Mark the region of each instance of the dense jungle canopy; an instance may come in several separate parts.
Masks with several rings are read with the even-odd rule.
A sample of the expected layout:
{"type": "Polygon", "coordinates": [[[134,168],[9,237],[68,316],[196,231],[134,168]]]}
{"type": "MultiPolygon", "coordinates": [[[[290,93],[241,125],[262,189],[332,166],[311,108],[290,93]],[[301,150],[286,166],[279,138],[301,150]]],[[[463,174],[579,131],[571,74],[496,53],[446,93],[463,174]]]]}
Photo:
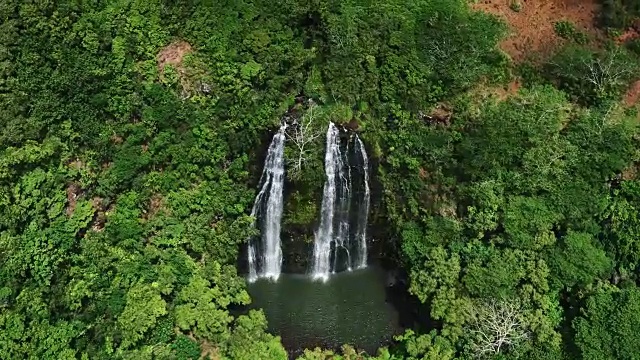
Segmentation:
{"type": "MultiPolygon", "coordinates": [[[[283,360],[289,357],[278,336],[267,331],[267,319],[261,310],[234,311],[251,302],[239,259],[248,238],[255,234],[250,214],[267,142],[285,116],[311,119],[319,132],[331,121],[356,130],[367,145],[374,166],[371,223],[377,243],[376,256],[407,274],[407,293],[429,318],[370,355],[347,344],[340,349],[308,349],[300,359],[541,359],[630,360],[640,358],[640,190],[637,92],[640,75],[640,1],[604,0],[598,6],[596,34],[583,31],[567,19],[553,24],[560,44],[543,56],[515,62],[499,45],[511,32],[504,19],[473,8],[469,0],[4,0],[0,2],[0,359],[194,359],[283,360]],[[299,97],[313,100],[301,106],[299,97]]],[[[288,181],[295,186],[287,196],[283,225],[291,236],[308,243],[316,221],[323,180],[323,137],[318,137],[304,150],[287,147],[288,181]]],[[[509,11],[522,11],[538,2],[512,0],[509,11]]]]}

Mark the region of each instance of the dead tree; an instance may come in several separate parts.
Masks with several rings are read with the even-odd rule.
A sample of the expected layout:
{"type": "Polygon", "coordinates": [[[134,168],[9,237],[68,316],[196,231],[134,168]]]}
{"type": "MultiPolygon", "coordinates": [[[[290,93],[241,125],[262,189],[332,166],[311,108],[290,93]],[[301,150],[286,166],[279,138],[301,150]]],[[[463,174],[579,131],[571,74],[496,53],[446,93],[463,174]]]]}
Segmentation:
{"type": "Polygon", "coordinates": [[[528,334],[522,320],[522,308],[518,302],[513,300],[492,300],[480,304],[474,307],[473,311],[470,331],[473,335],[472,339],[471,348],[474,355],[478,358],[490,357],[514,347],[528,338],[528,334]]]}
{"type": "Polygon", "coordinates": [[[592,83],[595,86],[599,93],[604,93],[607,89],[608,86],[615,86],[623,82],[623,80],[630,74],[630,70],[619,63],[623,60],[619,58],[621,54],[619,50],[616,49],[602,58],[597,58],[590,60],[592,61],[582,60],[588,70],[585,75],[588,82],[592,83]]]}
{"type": "Polygon", "coordinates": [[[294,122],[293,126],[288,127],[285,133],[287,138],[294,146],[297,152],[297,156],[293,161],[291,168],[291,171],[295,174],[300,174],[303,166],[307,159],[309,147],[314,141],[322,135],[322,132],[314,126],[315,116],[315,109],[317,105],[311,103],[305,114],[294,122]]]}

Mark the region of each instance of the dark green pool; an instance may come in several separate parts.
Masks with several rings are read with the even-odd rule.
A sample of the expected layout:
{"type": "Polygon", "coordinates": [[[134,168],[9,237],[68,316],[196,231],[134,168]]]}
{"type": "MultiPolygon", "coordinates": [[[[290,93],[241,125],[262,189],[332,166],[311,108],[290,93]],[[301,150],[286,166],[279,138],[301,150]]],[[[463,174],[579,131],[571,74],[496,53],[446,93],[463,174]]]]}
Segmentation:
{"type": "Polygon", "coordinates": [[[374,353],[378,347],[385,344],[395,334],[401,331],[398,321],[398,313],[391,304],[387,302],[387,292],[385,286],[385,273],[374,266],[359,270],[335,274],[325,283],[311,281],[308,276],[299,274],[282,274],[277,283],[261,280],[249,285],[249,290],[254,302],[253,307],[264,309],[269,323],[270,331],[281,336],[284,346],[291,352],[298,354],[304,349],[319,346],[327,348],[336,348],[346,343],[353,345],[370,353],[374,353]]]}

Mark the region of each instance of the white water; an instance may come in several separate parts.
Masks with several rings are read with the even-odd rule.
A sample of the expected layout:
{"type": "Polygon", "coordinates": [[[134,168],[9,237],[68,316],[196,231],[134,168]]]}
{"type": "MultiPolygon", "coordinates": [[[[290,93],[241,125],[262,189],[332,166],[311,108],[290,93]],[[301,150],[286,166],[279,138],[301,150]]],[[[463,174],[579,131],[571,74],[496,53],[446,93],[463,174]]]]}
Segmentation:
{"type": "Polygon", "coordinates": [[[366,235],[368,215],[370,204],[369,169],[369,162],[364,145],[356,134],[355,139],[355,149],[351,150],[348,143],[344,154],[341,150],[339,132],[337,127],[331,122],[326,134],[325,171],[326,178],[323,191],[320,224],[315,236],[313,258],[312,279],[326,281],[331,274],[342,269],[349,271],[353,268],[365,268],[367,264],[367,252],[366,235]],[[357,201],[358,209],[353,211],[355,219],[351,218],[354,193],[352,189],[353,180],[349,156],[350,152],[356,152],[352,158],[362,160],[362,187],[363,191],[357,201]],[[351,231],[351,220],[356,220],[355,233],[351,231]]]}
{"type": "Polygon", "coordinates": [[[259,226],[261,233],[259,239],[254,239],[250,242],[248,251],[249,273],[249,281],[252,282],[259,278],[267,278],[275,281],[280,277],[282,262],[282,252],[280,234],[283,205],[284,167],[284,149],[286,125],[283,124],[273,139],[269,147],[261,179],[261,189],[256,197],[251,214],[255,219],[259,219],[259,226]]]}
{"type": "Polygon", "coordinates": [[[339,251],[344,251],[346,255],[346,262],[347,270],[350,271],[352,267],[351,262],[350,245],[350,221],[349,217],[351,208],[351,167],[348,163],[349,146],[347,143],[347,148],[344,154],[340,152],[340,148],[338,147],[339,155],[336,159],[336,167],[338,170],[337,180],[340,185],[337,190],[338,190],[336,206],[337,208],[336,221],[338,228],[338,232],[336,236],[333,250],[333,264],[332,273],[336,272],[338,268],[339,251]],[[345,174],[345,165],[348,171],[345,174]]]}
{"type": "Polygon", "coordinates": [[[325,281],[329,279],[330,267],[331,244],[334,234],[334,219],[336,207],[337,185],[338,176],[337,171],[342,172],[338,167],[342,164],[340,150],[339,134],[338,130],[333,123],[330,123],[326,135],[325,164],[325,170],[326,178],[323,191],[320,225],[316,233],[314,242],[312,279],[325,281]]]}
{"type": "Polygon", "coordinates": [[[359,247],[359,255],[357,268],[363,268],[367,266],[367,254],[366,235],[368,216],[370,204],[369,168],[369,163],[367,154],[364,145],[358,136],[356,134],[356,140],[362,160],[363,171],[364,191],[363,198],[359,208],[357,231],[356,235],[359,247]]]}

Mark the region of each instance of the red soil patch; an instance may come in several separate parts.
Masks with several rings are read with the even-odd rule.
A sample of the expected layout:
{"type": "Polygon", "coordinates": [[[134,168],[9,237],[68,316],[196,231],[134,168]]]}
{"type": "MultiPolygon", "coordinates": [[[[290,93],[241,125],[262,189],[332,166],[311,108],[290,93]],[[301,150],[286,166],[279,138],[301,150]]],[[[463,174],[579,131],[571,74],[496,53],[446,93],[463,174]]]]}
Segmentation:
{"type": "Polygon", "coordinates": [[[620,45],[637,38],[640,38],[640,32],[637,30],[633,28],[629,28],[629,29],[616,39],[616,43],[620,45]]]}
{"type": "Polygon", "coordinates": [[[192,51],[191,45],[184,41],[178,41],[168,45],[160,51],[157,57],[158,64],[158,68],[162,71],[166,65],[172,65],[180,70],[182,62],[185,56],[192,51]]]}
{"type": "MultiPolygon", "coordinates": [[[[618,36],[615,40],[618,45],[623,45],[626,43],[640,38],[640,17],[633,22],[633,23],[622,35],[618,36]]],[[[636,100],[637,103],[637,97],[636,100]]]]}
{"type": "Polygon", "coordinates": [[[508,85],[503,88],[496,89],[496,94],[499,100],[501,101],[505,100],[511,96],[516,95],[520,89],[522,85],[518,79],[515,79],[508,84],[508,85]]]}
{"type": "MultiPolygon", "coordinates": [[[[196,90],[196,85],[193,81],[193,79],[189,79],[187,68],[185,67],[183,63],[185,56],[193,52],[191,45],[184,41],[176,41],[163,48],[157,55],[158,66],[161,80],[163,76],[166,65],[170,65],[176,69],[181,87],[181,95],[183,99],[190,97],[196,90]]],[[[205,91],[203,87],[200,91],[205,91]]],[[[208,87],[206,91],[211,91],[208,87]]]]}
{"type": "Polygon", "coordinates": [[[542,56],[550,54],[564,40],[555,35],[554,23],[563,20],[573,23],[577,29],[591,35],[597,35],[598,31],[595,27],[595,18],[599,10],[598,0],[520,0],[521,9],[518,13],[510,8],[511,0],[484,0],[471,6],[475,9],[493,14],[502,18],[507,22],[512,33],[499,45],[515,61],[521,61],[533,54],[538,54],[542,56]]]}
{"type": "Polygon", "coordinates": [[[624,104],[628,106],[634,106],[639,103],[640,99],[640,80],[634,82],[626,93],[624,97],[624,104]]]}

